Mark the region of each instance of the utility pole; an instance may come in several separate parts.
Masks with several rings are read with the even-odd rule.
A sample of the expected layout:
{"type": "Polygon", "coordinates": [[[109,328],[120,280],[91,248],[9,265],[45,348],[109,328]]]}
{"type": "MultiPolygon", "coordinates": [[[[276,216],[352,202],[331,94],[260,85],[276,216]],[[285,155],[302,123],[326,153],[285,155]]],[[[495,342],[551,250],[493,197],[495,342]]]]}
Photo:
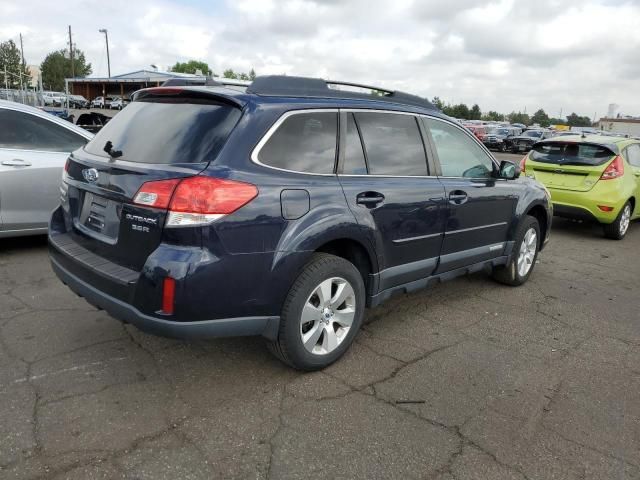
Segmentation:
{"type": "Polygon", "coordinates": [[[22,64],[25,65],[25,61],[23,47],[23,40],[21,32],[19,35],[20,42],[21,54],[22,64]]]}
{"type": "Polygon", "coordinates": [[[68,28],[69,38],[69,48],[70,52],[71,68],[72,78],[75,78],[74,59],[73,49],[72,36],[71,27],[69,24],[68,28]]]}
{"type": "Polygon", "coordinates": [[[108,72],[108,76],[110,79],[110,59],[109,50],[108,33],[107,29],[99,29],[99,32],[105,34],[106,48],[107,56],[108,72]]]}

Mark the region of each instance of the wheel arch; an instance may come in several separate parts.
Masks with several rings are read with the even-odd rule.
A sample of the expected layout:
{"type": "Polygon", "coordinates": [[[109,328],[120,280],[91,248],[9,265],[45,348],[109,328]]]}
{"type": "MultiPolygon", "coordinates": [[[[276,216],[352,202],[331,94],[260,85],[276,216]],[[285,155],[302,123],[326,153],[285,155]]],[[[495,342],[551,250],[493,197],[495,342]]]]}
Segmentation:
{"type": "Polygon", "coordinates": [[[345,259],[353,264],[359,271],[363,279],[367,293],[370,293],[373,285],[372,275],[377,273],[377,261],[375,264],[375,256],[365,246],[361,241],[347,237],[333,239],[326,242],[316,248],[316,252],[328,253],[345,259]]]}
{"type": "Polygon", "coordinates": [[[540,228],[541,240],[540,248],[541,250],[544,244],[544,240],[547,236],[550,226],[550,222],[545,207],[540,204],[535,204],[527,208],[526,215],[534,217],[538,222],[540,228]]]}

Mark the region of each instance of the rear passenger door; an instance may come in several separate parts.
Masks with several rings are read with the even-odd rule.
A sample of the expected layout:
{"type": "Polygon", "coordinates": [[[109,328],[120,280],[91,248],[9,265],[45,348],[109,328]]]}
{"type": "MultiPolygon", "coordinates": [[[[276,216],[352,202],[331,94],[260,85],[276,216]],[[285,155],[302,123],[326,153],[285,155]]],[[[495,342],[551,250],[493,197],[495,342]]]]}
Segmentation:
{"type": "Polygon", "coordinates": [[[88,140],[77,133],[58,124],[28,113],[0,107],[0,230],[4,231],[41,229],[46,228],[51,212],[59,202],[62,171],[70,152],[86,144],[88,140]]]}
{"type": "Polygon", "coordinates": [[[509,228],[512,221],[520,190],[516,182],[497,179],[494,175],[494,171],[497,167],[492,158],[469,133],[449,122],[433,118],[424,118],[441,170],[439,179],[444,184],[447,201],[447,218],[438,274],[504,255],[509,228]]]}
{"type": "Polygon", "coordinates": [[[340,122],[340,149],[338,173],[347,201],[359,224],[368,228],[373,234],[373,239],[381,267],[379,291],[431,275],[436,268],[441,247],[444,227],[443,205],[444,199],[444,188],[437,178],[429,175],[427,157],[423,140],[423,128],[415,115],[389,112],[341,111],[340,122]]]}
{"type": "MultiPolygon", "coordinates": [[[[625,155],[630,166],[633,174],[633,178],[635,181],[635,199],[640,198],[640,144],[631,144],[626,148],[625,155]]],[[[640,216],[640,207],[636,206],[634,213],[634,217],[640,216]]]]}

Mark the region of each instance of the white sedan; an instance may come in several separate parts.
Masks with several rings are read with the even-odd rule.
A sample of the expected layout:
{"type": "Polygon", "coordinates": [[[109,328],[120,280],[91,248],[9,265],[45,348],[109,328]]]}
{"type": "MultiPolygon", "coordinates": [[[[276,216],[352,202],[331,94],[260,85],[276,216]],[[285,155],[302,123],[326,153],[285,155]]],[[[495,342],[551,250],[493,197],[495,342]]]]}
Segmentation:
{"type": "Polygon", "coordinates": [[[38,109],[18,103],[0,100],[0,238],[5,237],[41,234],[46,233],[50,214],[59,202],[62,171],[70,152],[82,147],[93,137],[91,133],[67,121],[38,109]]]}

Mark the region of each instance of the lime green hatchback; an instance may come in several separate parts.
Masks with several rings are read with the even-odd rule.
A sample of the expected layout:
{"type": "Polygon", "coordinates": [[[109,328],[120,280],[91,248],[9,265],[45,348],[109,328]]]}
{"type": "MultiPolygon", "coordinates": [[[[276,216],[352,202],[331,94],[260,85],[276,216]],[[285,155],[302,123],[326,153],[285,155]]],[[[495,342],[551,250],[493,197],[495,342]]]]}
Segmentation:
{"type": "Polygon", "coordinates": [[[596,135],[583,136],[582,135],[557,137],[537,143],[522,161],[520,166],[522,173],[540,182],[549,190],[554,209],[554,215],[571,218],[596,221],[603,224],[605,236],[614,239],[622,239],[626,234],[633,219],[640,218],[640,207],[637,202],[640,201],[640,141],[626,138],[596,135]]]}

